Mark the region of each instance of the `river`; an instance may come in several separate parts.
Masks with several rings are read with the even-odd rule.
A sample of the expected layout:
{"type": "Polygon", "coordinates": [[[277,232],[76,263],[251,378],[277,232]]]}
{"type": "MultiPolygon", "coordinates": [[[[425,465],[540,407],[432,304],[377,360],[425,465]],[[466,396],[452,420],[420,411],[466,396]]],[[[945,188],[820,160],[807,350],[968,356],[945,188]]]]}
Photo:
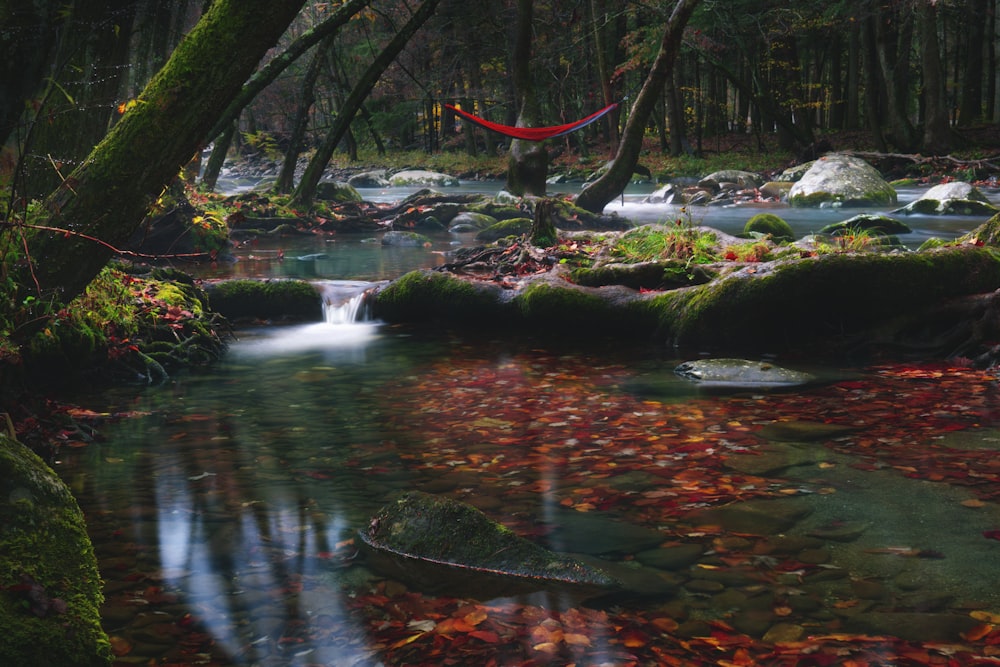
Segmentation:
{"type": "MultiPolygon", "coordinates": [[[[80,499],[106,582],[104,620],[120,665],[521,665],[914,664],[915,655],[970,665],[1000,640],[1000,545],[999,390],[992,374],[955,365],[883,363],[876,366],[811,368],[830,381],[793,392],[704,393],[672,373],[678,360],[665,348],[577,340],[504,339],[389,326],[344,317],[352,297],[373,282],[444,262],[447,251],[470,241],[441,234],[429,248],[391,248],[363,239],[262,244],[237,249],[238,263],[203,268],[203,276],[298,277],[319,281],[329,291],[329,318],[323,323],[242,329],[223,361],[209,371],[183,374],[161,387],[123,387],[75,398],[87,408],[110,415],[100,442],[63,449],[55,467],[80,499]],[[354,537],[377,509],[408,489],[443,494],[470,503],[523,536],[651,581],[648,594],[586,604],[549,593],[485,600],[431,595],[369,569],[354,537]]],[[[961,234],[979,222],[910,218],[916,237],[961,234]]],[[[614,209],[645,220],[677,214],[667,207],[645,208],[631,192],[614,209]]],[[[703,224],[741,228],[748,212],[706,208],[703,224]]],[[[787,212],[796,230],[825,225],[827,212],[787,212]]],[[[808,359],[775,361],[808,368],[808,359]]]]}

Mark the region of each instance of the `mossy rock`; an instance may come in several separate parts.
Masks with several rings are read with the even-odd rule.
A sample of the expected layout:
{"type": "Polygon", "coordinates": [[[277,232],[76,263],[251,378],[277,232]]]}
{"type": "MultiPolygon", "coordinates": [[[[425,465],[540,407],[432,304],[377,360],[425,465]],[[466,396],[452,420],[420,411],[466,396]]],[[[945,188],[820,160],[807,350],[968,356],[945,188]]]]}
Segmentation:
{"type": "Polygon", "coordinates": [[[706,285],[684,290],[678,290],[654,297],[650,304],[661,324],[660,333],[681,349],[758,353],[800,348],[803,344],[859,332],[901,316],[912,315],[945,298],[990,292],[1000,287],[1000,261],[990,249],[963,246],[918,253],[892,254],[837,254],[808,259],[758,265],[729,274],[706,285]]]}
{"type": "Polygon", "coordinates": [[[0,664],[15,666],[99,667],[109,665],[112,659],[110,643],[101,626],[99,610],[103,600],[101,579],[82,513],[68,488],[40,458],[4,434],[0,434],[0,628],[0,664]]]}
{"type": "Polygon", "coordinates": [[[533,221],[528,218],[521,217],[507,220],[502,220],[477,233],[475,237],[476,241],[484,243],[490,243],[509,236],[521,236],[530,232],[532,227],[533,221]]]}
{"type": "Polygon", "coordinates": [[[230,319],[290,320],[309,321],[318,321],[323,319],[323,309],[322,298],[315,286],[305,281],[289,280],[252,280],[245,279],[223,281],[205,285],[212,309],[230,319]]]}
{"type": "Polygon", "coordinates": [[[382,508],[358,535],[373,567],[428,592],[442,592],[485,599],[551,588],[582,588],[590,592],[603,592],[620,588],[620,583],[601,570],[572,558],[555,553],[517,535],[503,525],[491,520],[473,506],[445,497],[419,492],[409,492],[382,508]]]}
{"type": "Polygon", "coordinates": [[[357,202],[361,202],[362,198],[360,194],[352,185],[343,182],[323,181],[317,184],[316,193],[316,199],[324,201],[332,201],[338,203],[357,202]]]}
{"type": "Polygon", "coordinates": [[[381,241],[381,245],[385,246],[402,247],[428,247],[433,244],[430,238],[422,234],[413,231],[391,230],[382,235],[381,241]]]}
{"type": "Polygon", "coordinates": [[[820,230],[820,234],[841,235],[862,232],[884,235],[903,234],[911,233],[912,229],[904,223],[884,215],[866,214],[860,214],[843,221],[828,225],[820,230]]]}
{"type": "Polygon", "coordinates": [[[891,206],[897,202],[897,192],[881,176],[873,167],[863,160],[842,154],[829,154],[811,163],[810,167],[789,191],[788,201],[791,206],[816,207],[824,205],[845,206],[891,206]]]}
{"type": "Polygon", "coordinates": [[[372,304],[373,317],[389,322],[426,322],[442,321],[449,322],[459,318],[460,322],[476,326],[490,326],[500,324],[509,319],[512,309],[506,297],[498,286],[490,283],[468,281],[450,274],[427,270],[409,272],[377,292],[372,304]]]}
{"type": "Polygon", "coordinates": [[[972,231],[964,235],[956,241],[960,244],[979,244],[992,247],[1000,247],[1000,214],[993,216],[984,223],[972,231]]]}
{"type": "Polygon", "coordinates": [[[765,236],[769,236],[777,242],[790,241],[794,241],[794,232],[788,223],[778,216],[770,213],[760,213],[749,219],[745,225],[743,232],[747,236],[752,236],[758,234],[765,236]]]}
{"type": "Polygon", "coordinates": [[[591,267],[581,267],[573,269],[570,274],[574,283],[584,286],[597,287],[612,285],[619,285],[635,289],[674,289],[680,287],[707,283],[715,277],[716,271],[701,265],[691,265],[685,260],[671,259],[667,260],[630,263],[614,263],[591,267]]]}

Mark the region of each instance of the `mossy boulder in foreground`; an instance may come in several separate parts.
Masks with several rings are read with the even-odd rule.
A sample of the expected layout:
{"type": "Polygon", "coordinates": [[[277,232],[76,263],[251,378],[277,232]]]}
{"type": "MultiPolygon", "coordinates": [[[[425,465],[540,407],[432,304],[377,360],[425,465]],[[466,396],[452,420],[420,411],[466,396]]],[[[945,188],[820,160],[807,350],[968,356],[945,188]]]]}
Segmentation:
{"type": "Polygon", "coordinates": [[[0,664],[14,666],[96,667],[110,665],[111,646],[100,624],[99,607],[103,600],[102,585],[91,543],[87,535],[82,514],[68,488],[40,458],[16,441],[0,432],[0,629],[0,664]]]}
{"type": "Polygon", "coordinates": [[[373,567],[423,590],[484,599],[519,594],[547,588],[577,589],[590,593],[606,592],[621,587],[619,582],[601,570],[572,558],[558,554],[520,537],[504,526],[491,520],[474,507],[446,497],[410,491],[382,508],[359,534],[373,567]]]}

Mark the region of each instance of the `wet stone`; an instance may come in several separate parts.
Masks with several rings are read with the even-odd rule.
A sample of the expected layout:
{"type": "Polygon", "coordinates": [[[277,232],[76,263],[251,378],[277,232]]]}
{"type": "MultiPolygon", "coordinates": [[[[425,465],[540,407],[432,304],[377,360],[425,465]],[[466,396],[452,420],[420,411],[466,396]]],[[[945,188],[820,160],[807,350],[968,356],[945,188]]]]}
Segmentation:
{"type": "Polygon", "coordinates": [[[664,540],[664,534],[657,530],[631,524],[592,512],[586,513],[572,511],[556,513],[552,520],[553,532],[549,539],[552,548],[558,551],[596,555],[616,553],[633,554],[661,544],[664,540]]]}
{"type": "Polygon", "coordinates": [[[954,596],[950,594],[944,593],[937,594],[929,592],[913,595],[909,595],[900,600],[900,606],[908,608],[918,612],[937,612],[946,610],[954,601],[954,596]]]}
{"type": "Polygon", "coordinates": [[[816,537],[821,539],[839,542],[850,542],[859,538],[870,526],[867,522],[851,521],[844,521],[824,525],[811,529],[807,533],[808,536],[816,537]]]}
{"type": "Polygon", "coordinates": [[[683,638],[691,638],[711,635],[713,628],[707,622],[699,620],[690,620],[681,624],[676,630],[674,634],[678,637],[683,638]]]}
{"type": "Polygon", "coordinates": [[[718,593],[724,590],[725,586],[721,583],[716,581],[710,581],[702,579],[693,579],[688,581],[684,584],[684,588],[690,592],[695,593],[718,593]]]}
{"type": "Polygon", "coordinates": [[[706,549],[701,544],[681,544],[679,545],[671,545],[639,552],[635,556],[638,561],[644,565],[665,570],[677,570],[685,568],[698,561],[706,549]]]}
{"type": "Polygon", "coordinates": [[[770,628],[774,622],[775,618],[774,614],[769,611],[757,610],[747,610],[736,614],[731,618],[731,623],[736,630],[745,634],[755,637],[762,637],[770,628]]]}
{"type": "Polygon", "coordinates": [[[818,451],[811,447],[786,443],[757,446],[751,452],[735,454],[727,456],[724,463],[729,468],[749,475],[767,477],[776,475],[792,467],[816,464],[825,459],[824,452],[818,451]]]}
{"type": "Polygon", "coordinates": [[[787,442],[812,442],[826,440],[844,435],[857,430],[854,426],[831,424],[801,420],[796,421],[776,421],[766,425],[757,432],[759,436],[769,440],[787,442]]]}
{"type": "Polygon", "coordinates": [[[979,622],[966,615],[909,613],[905,612],[868,612],[854,615],[845,620],[845,628],[848,632],[895,636],[908,641],[934,642],[939,641],[957,641],[961,639],[961,635],[973,629],[979,622]]]}
{"type": "Polygon", "coordinates": [[[881,600],[889,597],[890,593],[882,583],[872,581],[859,580],[851,582],[851,588],[854,594],[860,599],[873,600],[881,600]]]}
{"type": "Polygon", "coordinates": [[[828,562],[830,558],[830,555],[828,551],[824,549],[806,549],[798,553],[797,559],[801,562],[808,564],[823,564],[828,562]]]}
{"type": "Polygon", "coordinates": [[[765,555],[768,554],[791,554],[800,552],[807,549],[817,549],[825,545],[822,539],[803,536],[777,535],[772,535],[763,540],[759,540],[754,546],[753,553],[765,555]]]}
{"type": "Polygon", "coordinates": [[[763,636],[764,641],[770,643],[780,643],[795,642],[801,640],[805,634],[805,630],[802,626],[791,623],[778,623],[771,627],[763,636]]]}
{"type": "Polygon", "coordinates": [[[685,516],[685,520],[695,525],[716,525],[728,531],[745,534],[768,535],[785,532],[794,526],[798,521],[809,513],[809,509],[798,503],[793,504],[785,500],[764,500],[739,503],[722,507],[694,511],[685,516]]]}

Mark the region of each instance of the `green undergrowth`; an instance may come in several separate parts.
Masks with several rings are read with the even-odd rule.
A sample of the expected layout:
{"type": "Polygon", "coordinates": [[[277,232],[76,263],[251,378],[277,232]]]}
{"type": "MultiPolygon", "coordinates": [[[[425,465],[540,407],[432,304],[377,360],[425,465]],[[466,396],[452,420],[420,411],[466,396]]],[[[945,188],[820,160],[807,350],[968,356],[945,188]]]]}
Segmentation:
{"type": "Polygon", "coordinates": [[[8,378],[16,376],[28,384],[67,381],[82,376],[153,383],[164,380],[172,369],[206,364],[216,360],[224,348],[226,325],[222,318],[207,308],[204,294],[185,273],[159,268],[140,276],[124,265],[105,267],[83,293],[67,305],[28,296],[19,303],[7,302],[0,314],[0,372],[8,378]]]}

